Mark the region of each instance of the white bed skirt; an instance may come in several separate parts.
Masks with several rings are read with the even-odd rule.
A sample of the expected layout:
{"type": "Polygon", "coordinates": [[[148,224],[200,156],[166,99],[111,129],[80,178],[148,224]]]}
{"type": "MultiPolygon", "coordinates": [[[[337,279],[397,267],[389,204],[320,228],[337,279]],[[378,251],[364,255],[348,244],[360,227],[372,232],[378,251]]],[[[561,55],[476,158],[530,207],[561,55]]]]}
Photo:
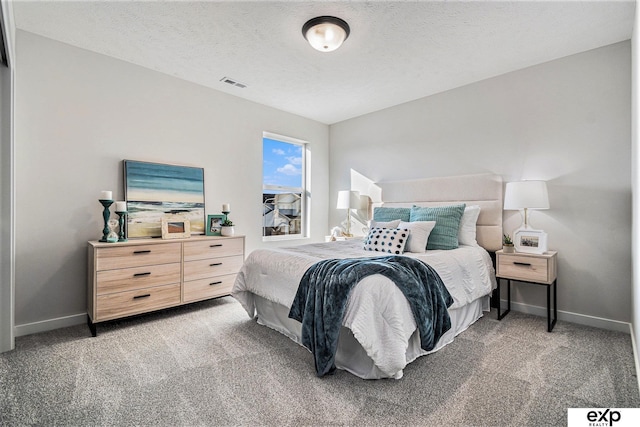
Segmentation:
{"type": "MultiPolygon", "coordinates": [[[[490,304],[489,295],[475,300],[464,306],[449,310],[452,328],[442,336],[433,350],[428,352],[420,347],[419,331],[416,329],[410,339],[406,353],[406,364],[410,363],[420,356],[437,351],[454,340],[457,335],[465,330],[482,316],[484,311],[490,311],[490,304]]],[[[373,361],[353,335],[349,329],[343,326],[340,333],[335,362],[337,368],[345,370],[364,379],[377,379],[389,377],[375,365],[373,361]]],[[[283,334],[301,345],[301,324],[288,317],[289,308],[277,303],[268,300],[258,295],[254,295],[258,323],[271,328],[283,334]]],[[[400,370],[392,377],[399,380],[404,372],[400,370]]]]}

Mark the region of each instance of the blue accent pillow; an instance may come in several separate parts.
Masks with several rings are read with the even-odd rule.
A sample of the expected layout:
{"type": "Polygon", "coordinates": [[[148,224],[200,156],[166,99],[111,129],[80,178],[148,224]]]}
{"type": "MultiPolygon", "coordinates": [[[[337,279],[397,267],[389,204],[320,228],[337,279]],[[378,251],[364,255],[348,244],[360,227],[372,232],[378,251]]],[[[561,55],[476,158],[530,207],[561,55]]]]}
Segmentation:
{"type": "Polygon", "coordinates": [[[459,247],[458,235],[461,219],[465,209],[466,204],[455,205],[436,207],[423,207],[413,206],[410,211],[410,221],[436,221],[436,225],[430,234],[427,243],[427,250],[441,249],[446,250],[455,249],[459,247]]]}
{"type": "Polygon", "coordinates": [[[400,219],[401,221],[406,222],[410,222],[410,216],[411,208],[395,207],[375,207],[373,214],[373,220],[378,221],[386,222],[400,219]]]}

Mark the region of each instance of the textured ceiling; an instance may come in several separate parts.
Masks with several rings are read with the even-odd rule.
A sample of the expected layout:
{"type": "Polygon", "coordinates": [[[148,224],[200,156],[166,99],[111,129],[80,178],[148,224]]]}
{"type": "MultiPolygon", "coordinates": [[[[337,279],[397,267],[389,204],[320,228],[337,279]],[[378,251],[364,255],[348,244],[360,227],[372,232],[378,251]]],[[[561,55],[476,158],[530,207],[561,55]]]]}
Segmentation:
{"type": "Polygon", "coordinates": [[[160,1],[13,1],[16,28],[136,64],[237,96],[329,124],[550,60],[629,39],[632,33],[635,1],[390,1],[357,2],[241,1],[214,2],[160,1]],[[311,48],[301,34],[301,27],[308,19],[321,15],[334,15],[346,20],[351,28],[351,35],[340,49],[330,53],[321,53],[311,48]],[[225,75],[247,85],[244,89],[220,82],[225,75]]]}

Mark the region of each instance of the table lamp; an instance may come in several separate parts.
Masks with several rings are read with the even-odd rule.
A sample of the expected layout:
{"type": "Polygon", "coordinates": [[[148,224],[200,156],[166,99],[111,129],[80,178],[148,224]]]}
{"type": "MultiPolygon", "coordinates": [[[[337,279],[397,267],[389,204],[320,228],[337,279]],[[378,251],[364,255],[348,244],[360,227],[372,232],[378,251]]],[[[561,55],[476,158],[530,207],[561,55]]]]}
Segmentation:
{"type": "Polygon", "coordinates": [[[344,190],[338,191],[337,209],[347,209],[347,217],[345,231],[345,236],[349,237],[353,236],[350,231],[351,221],[351,209],[359,209],[361,205],[360,197],[360,193],[358,191],[344,190]]]}

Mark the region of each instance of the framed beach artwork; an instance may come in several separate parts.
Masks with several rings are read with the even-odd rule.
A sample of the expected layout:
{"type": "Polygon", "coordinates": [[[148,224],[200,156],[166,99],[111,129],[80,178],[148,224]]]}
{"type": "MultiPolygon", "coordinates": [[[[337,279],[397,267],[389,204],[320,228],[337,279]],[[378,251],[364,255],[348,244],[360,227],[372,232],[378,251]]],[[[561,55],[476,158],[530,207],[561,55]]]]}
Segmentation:
{"type": "Polygon", "coordinates": [[[124,160],[124,182],[128,216],[127,227],[127,238],[134,238],[162,237],[162,217],[179,214],[189,222],[191,234],[205,234],[204,169],[195,167],[154,163],[129,160],[124,160]]]}

